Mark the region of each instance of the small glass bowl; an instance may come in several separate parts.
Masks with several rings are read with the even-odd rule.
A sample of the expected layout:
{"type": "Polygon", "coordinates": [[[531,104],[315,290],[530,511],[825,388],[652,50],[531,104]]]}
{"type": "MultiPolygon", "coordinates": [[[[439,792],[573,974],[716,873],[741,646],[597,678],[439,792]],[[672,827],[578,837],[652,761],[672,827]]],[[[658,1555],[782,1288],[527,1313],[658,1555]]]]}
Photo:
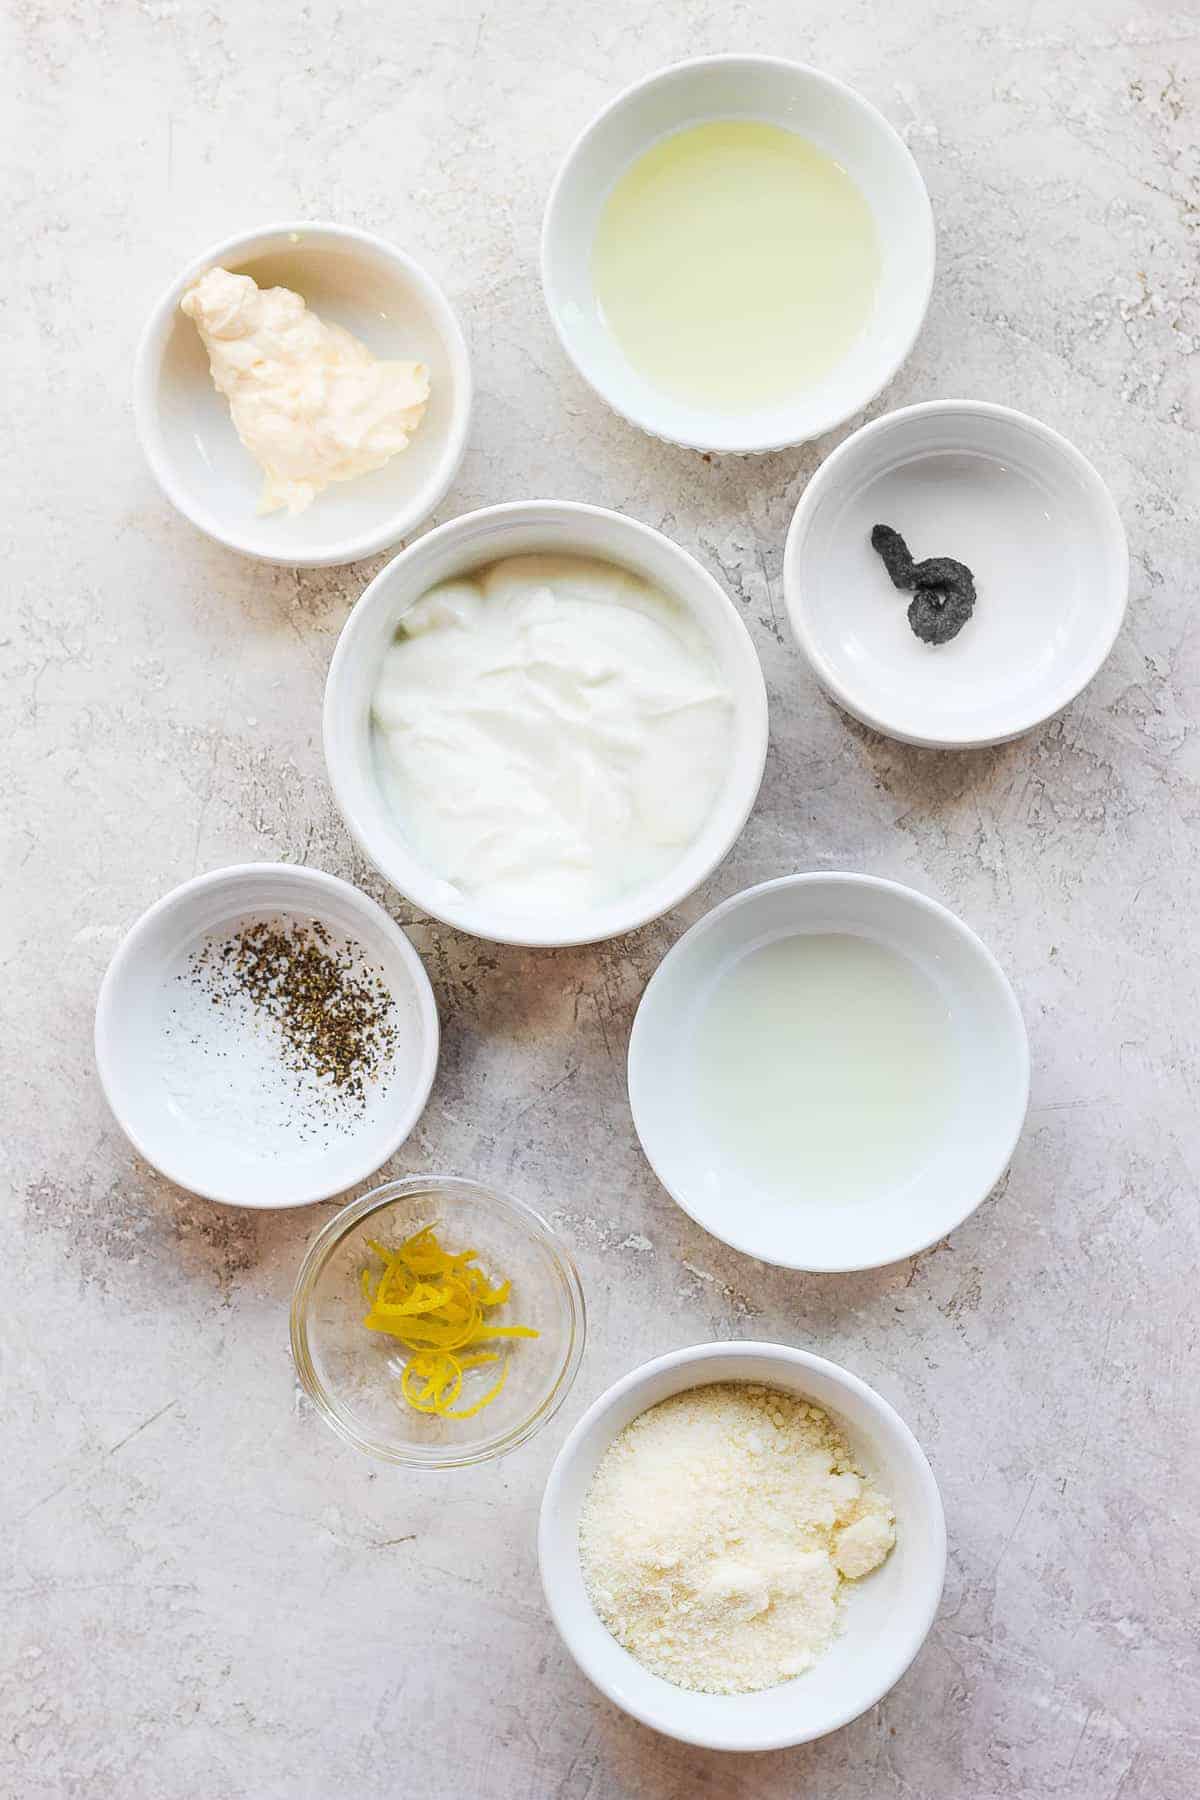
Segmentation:
{"type": "MultiPolygon", "coordinates": [[[[344,1208],[317,1234],[299,1271],[291,1308],[291,1345],[300,1382],[326,1421],[343,1439],[370,1455],[404,1466],[431,1468],[466,1467],[514,1449],[547,1423],[563,1404],[577,1373],[586,1336],[585,1306],[578,1269],[565,1246],[543,1219],[527,1205],[467,1179],[433,1174],[391,1181],[344,1208]],[[400,1385],[407,1353],[398,1341],[365,1328],[361,1270],[377,1264],[366,1246],[370,1237],[392,1247],[430,1223],[449,1251],[477,1250],[480,1269],[495,1279],[511,1279],[512,1297],[491,1316],[496,1324],[526,1323],[539,1331],[538,1339],[512,1341],[507,1382],[495,1400],[472,1419],[451,1420],[418,1413],[402,1397],[400,1385]]],[[[487,1389],[497,1372],[487,1367],[468,1373],[458,1405],[469,1405],[487,1389]]]]}

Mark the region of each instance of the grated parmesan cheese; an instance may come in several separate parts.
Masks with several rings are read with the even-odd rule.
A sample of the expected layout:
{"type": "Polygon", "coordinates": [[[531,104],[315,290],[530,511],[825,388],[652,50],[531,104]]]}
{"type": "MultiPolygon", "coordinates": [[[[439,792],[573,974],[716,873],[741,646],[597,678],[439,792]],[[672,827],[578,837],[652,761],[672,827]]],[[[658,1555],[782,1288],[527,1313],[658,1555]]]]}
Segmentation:
{"type": "Polygon", "coordinates": [[[778,1684],[808,1669],[828,1648],[838,1626],[840,1589],[846,1579],[859,1579],[883,1561],[895,1540],[892,1505],[857,1468],[846,1440],[821,1409],[782,1391],[746,1384],[714,1384],[680,1393],[644,1412],[618,1436],[598,1465],[582,1511],[579,1538],[584,1580],[598,1615],[614,1637],[645,1667],[681,1687],[712,1693],[748,1692],[778,1684]]]}

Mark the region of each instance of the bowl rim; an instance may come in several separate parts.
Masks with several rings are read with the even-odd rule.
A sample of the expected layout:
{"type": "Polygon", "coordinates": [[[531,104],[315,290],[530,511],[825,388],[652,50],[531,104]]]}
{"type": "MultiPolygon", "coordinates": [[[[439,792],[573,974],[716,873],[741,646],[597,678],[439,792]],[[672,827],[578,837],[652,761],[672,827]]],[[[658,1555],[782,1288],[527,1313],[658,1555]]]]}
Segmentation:
{"type": "Polygon", "coordinates": [[[346,1205],[324,1224],[305,1253],[295,1280],[289,1314],[290,1345],[298,1380],[326,1424],[345,1442],[364,1453],[397,1466],[429,1470],[465,1467],[489,1461],[522,1445],[556,1415],[572,1389],[586,1347],[587,1331],[586,1302],[578,1265],[563,1239],[535,1208],[485,1182],[435,1171],[430,1174],[393,1178],[346,1205]],[[484,1200],[525,1228],[548,1252],[561,1279],[570,1322],[566,1350],[554,1384],[528,1417],[470,1450],[459,1449],[445,1454],[411,1454],[361,1433],[318,1377],[308,1344],[308,1305],[320,1275],[343,1239],[365,1219],[397,1202],[425,1192],[484,1200]]]}
{"type": "MultiPolygon", "coordinates": [[[[367,586],[344,623],[333,652],[325,684],[322,727],[326,769],[336,805],[350,835],[369,862],[395,889],[436,920],[487,941],[531,949],[575,947],[616,938],[650,923],[672,910],[709,877],[736,844],[756,803],[765,766],[769,735],[768,702],[760,658],[744,620],[721,584],[691,552],[664,533],[625,513],[587,503],[546,498],[504,502],[462,514],[426,533],[394,556],[367,586]],[[441,891],[444,884],[397,840],[380,845],[361,820],[349,790],[348,770],[355,764],[351,724],[341,716],[341,688],[372,615],[401,563],[422,559],[457,537],[481,537],[475,567],[489,562],[486,534],[526,515],[533,527],[553,521],[599,520],[627,535],[664,546],[692,580],[705,588],[729,626],[737,660],[738,712],[745,717],[730,753],[744,762],[744,788],[725,831],[682,884],[648,910],[635,889],[595,912],[601,926],[566,931],[560,922],[538,930],[536,916],[490,914],[486,905],[448,904],[441,891]]],[[[604,557],[601,550],[575,551],[565,547],[561,553],[604,557]]],[[[688,607],[687,595],[677,591],[674,598],[688,607]]]]}
{"type": "Polygon", "coordinates": [[[782,568],[783,597],[793,636],[820,684],[844,711],[872,729],[895,740],[930,749],[979,749],[1012,741],[1053,718],[1081,694],[1103,667],[1124,624],[1129,598],[1129,551],[1124,525],[1108,487],[1095,465],[1063,434],[1029,414],[995,402],[967,399],[924,401],[892,410],[858,428],[836,447],[813,474],[797,503],[785,540],[782,568]],[[918,734],[904,729],[862,703],[835,673],[808,624],[799,567],[817,508],[867,441],[879,436],[902,431],[915,420],[939,416],[988,419],[1014,426],[1041,440],[1078,475],[1098,506],[1105,535],[1105,561],[1111,572],[1105,602],[1113,612],[1092,667],[1084,679],[1046,708],[1037,706],[1024,721],[998,735],[994,732],[918,734]]]}
{"type": "Polygon", "coordinates": [[[715,454],[754,455],[774,453],[816,441],[858,414],[889,386],[911,354],[926,320],[936,271],[936,232],[932,205],[924,178],[908,145],[879,108],[849,84],[811,64],[773,55],[724,53],[685,59],[665,66],[629,84],[595,113],[569,146],[552,183],[543,214],[539,259],[543,300],[559,342],[567,358],[587,387],[619,417],[651,436],[686,449],[715,454]],[[581,364],[566,325],[552,275],[553,245],[568,183],[578,159],[591,138],[617,111],[651,88],[685,74],[720,66],[741,69],[767,69],[814,82],[861,110],[884,135],[911,188],[922,218],[923,293],[914,288],[916,302],[912,330],[880,379],[850,405],[836,404],[804,425],[803,432],[762,439],[733,428],[685,437],[667,431],[647,410],[623,405],[581,364]]]}
{"type": "Polygon", "coordinates": [[[853,1273],[887,1267],[925,1250],[962,1225],[988,1197],[1011,1162],[1027,1119],[1031,1080],[1031,1062],[1027,1030],[1014,990],[999,961],[973,929],[941,902],[916,889],[890,879],[852,871],[804,871],[776,877],[739,891],[704,914],[671,946],[656,967],[641,996],[630,1034],[626,1065],[629,1104],[639,1144],[658,1181],[676,1203],[702,1230],[740,1253],[774,1266],[812,1273],[853,1273]],[[964,943],[986,974],[1012,1028],[1021,1098],[1001,1155],[989,1169],[985,1186],[954,1216],[898,1254],[883,1261],[868,1255],[856,1260],[808,1260],[803,1262],[767,1254],[762,1245],[743,1239],[735,1217],[731,1231],[720,1230],[695,1211],[679,1186],[667,1178],[644,1141],[639,1115],[635,1061],[657,984],[668,964],[721,919],[770,891],[785,888],[813,889],[847,883],[884,893],[929,915],[964,943]]]}
{"type": "MultiPolygon", "coordinates": [[[[944,1588],[947,1548],[944,1506],[937,1481],[924,1450],[900,1414],[877,1390],[844,1366],[799,1347],[763,1340],[732,1340],[690,1345],[643,1362],[604,1390],[591,1404],[566,1437],[549,1471],[539,1512],[537,1535],[539,1570],[546,1606],[562,1641],[578,1668],[611,1702],[647,1726],[677,1740],[710,1749],[749,1753],[786,1748],[819,1738],[847,1724],[874,1705],[899,1681],[923,1646],[937,1614],[944,1588]],[[751,1743],[732,1743],[716,1729],[702,1734],[679,1731],[664,1723],[651,1706],[640,1705],[627,1689],[618,1692],[580,1645],[571,1613],[547,1571],[553,1542],[566,1528],[561,1490],[590,1435],[630,1395],[649,1385],[658,1375],[677,1370],[682,1377],[662,1399],[709,1383],[702,1372],[706,1364],[732,1356],[755,1357],[780,1369],[815,1371],[860,1400],[875,1416],[914,1474],[925,1504],[928,1546],[938,1573],[906,1633],[884,1681],[864,1699],[853,1702],[816,1730],[764,1732],[751,1743]]],[[[770,1380],[763,1376],[713,1377],[709,1380],[770,1380]]],[[[608,1432],[608,1445],[618,1434],[608,1432]]]]}
{"type": "Polygon", "coordinates": [[[138,916],[123,936],[104,973],[98,993],[93,1034],[95,1064],[100,1085],[113,1118],[137,1154],[159,1174],[186,1191],[219,1204],[256,1211],[280,1211],[308,1206],[330,1199],[375,1173],[409,1137],[425,1108],[436,1076],[440,1044],[440,1023],[433,988],[421,958],[404,931],[377,902],[347,881],[307,865],[264,861],[228,865],[191,878],[168,891],[138,916]],[[297,1195],[279,1202],[230,1196],[167,1157],[152,1153],[118,1102],[111,1071],[115,1058],[115,1019],[121,983],[138,960],[146,934],[163,916],[189,901],[193,895],[263,877],[286,878],[318,898],[336,894],[382,933],[405,968],[414,990],[419,1024],[420,1058],[411,1095],[406,1105],[397,1111],[388,1135],[360,1161],[360,1171],[331,1188],[323,1183],[306,1190],[302,1168],[296,1172],[297,1195]]]}
{"type": "Polygon", "coordinates": [[[276,567],[331,567],[355,562],[392,546],[428,518],[441,503],[459,471],[465,453],[473,403],[473,380],[469,352],[458,316],[440,285],[418,260],[376,233],[326,220],[277,220],[225,237],[196,256],[158,295],[141,331],[134,358],[133,407],[136,432],[147,463],[164,496],[193,526],[228,549],[276,567]],[[381,525],[332,542],[323,551],[304,555],[274,554],[243,533],[227,528],[177,481],[165,452],[158,399],[162,350],[181,295],[200,274],[238,252],[246,262],[266,240],[308,235],[367,249],[391,263],[420,294],[445,345],[451,368],[451,415],[446,448],[424,491],[381,525]]]}

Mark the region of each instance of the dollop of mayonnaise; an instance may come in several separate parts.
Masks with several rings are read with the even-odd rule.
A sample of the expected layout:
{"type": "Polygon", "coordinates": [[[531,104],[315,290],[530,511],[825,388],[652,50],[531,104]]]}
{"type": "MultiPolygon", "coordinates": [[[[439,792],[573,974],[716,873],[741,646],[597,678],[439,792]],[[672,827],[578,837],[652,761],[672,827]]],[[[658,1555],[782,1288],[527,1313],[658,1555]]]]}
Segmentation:
{"type": "Polygon", "coordinates": [[[213,383],[229,403],[233,423],[243,444],[264,471],[265,483],[257,510],[261,515],[285,507],[291,515],[303,511],[325,487],[378,469],[407,446],[423,418],[430,391],[427,371],[420,362],[378,360],[352,333],[313,314],[300,295],[282,286],[260,290],[252,278],[217,267],[206,272],[182,295],[180,309],[194,321],[208,354],[213,383]]]}
{"type": "Polygon", "coordinates": [[[570,556],[514,557],[431,590],[405,614],[397,640],[385,655],[372,701],[377,763],[385,795],[412,850],[460,894],[507,909],[527,911],[601,904],[669,870],[705,823],[725,778],[731,729],[732,704],[704,635],[683,607],[635,575],[609,563],[570,556]]]}

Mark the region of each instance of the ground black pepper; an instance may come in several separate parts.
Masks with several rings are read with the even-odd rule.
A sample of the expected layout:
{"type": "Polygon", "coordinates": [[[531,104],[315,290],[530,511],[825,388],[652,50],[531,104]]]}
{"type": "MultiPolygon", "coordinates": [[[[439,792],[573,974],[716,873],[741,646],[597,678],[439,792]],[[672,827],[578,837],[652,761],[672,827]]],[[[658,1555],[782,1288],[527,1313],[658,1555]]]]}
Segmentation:
{"type": "Polygon", "coordinates": [[[386,983],[351,940],[335,946],[322,923],[273,919],[251,922],[223,941],[210,940],[191,958],[186,977],[209,994],[214,1007],[242,997],[278,1027],[285,1066],[329,1083],[343,1098],[365,1098],[366,1084],[380,1075],[398,1044],[394,1001],[386,983]]]}

